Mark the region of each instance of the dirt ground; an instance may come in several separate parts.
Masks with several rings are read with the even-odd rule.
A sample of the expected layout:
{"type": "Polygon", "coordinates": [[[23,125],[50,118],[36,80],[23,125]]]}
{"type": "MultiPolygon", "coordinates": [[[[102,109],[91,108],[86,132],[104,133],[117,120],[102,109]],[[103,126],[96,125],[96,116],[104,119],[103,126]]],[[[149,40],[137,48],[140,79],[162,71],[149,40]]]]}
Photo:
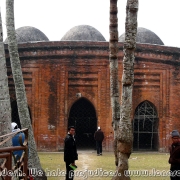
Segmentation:
{"type": "MultiPolygon", "coordinates": [[[[103,155],[98,157],[95,150],[78,150],[78,161],[76,161],[76,165],[79,167],[74,171],[75,175],[74,180],[108,180],[112,179],[113,175],[112,173],[115,173],[116,168],[114,162],[114,156],[113,152],[109,152],[103,151],[103,155]],[[105,171],[105,174],[101,174],[104,173],[105,171]],[[108,175],[106,174],[109,173],[108,175]]],[[[152,170],[157,170],[157,172],[169,171],[169,166],[168,161],[169,155],[168,153],[150,152],[133,152],[130,157],[129,160],[129,170],[134,171],[141,171],[139,172],[146,170],[150,174],[152,174],[152,170]]],[[[44,152],[46,153],[41,152],[39,154],[42,166],[44,170],[47,168],[52,172],[52,170],[56,170],[59,169],[65,173],[65,164],[63,158],[63,152],[44,152]]],[[[141,176],[133,175],[131,179],[132,180],[145,180],[143,179],[151,180],[149,179],[158,180],[169,180],[169,176],[156,176],[158,177],[146,176],[147,177],[141,176]]],[[[48,176],[48,180],[65,180],[64,173],[64,175],[53,176],[48,176]]]]}

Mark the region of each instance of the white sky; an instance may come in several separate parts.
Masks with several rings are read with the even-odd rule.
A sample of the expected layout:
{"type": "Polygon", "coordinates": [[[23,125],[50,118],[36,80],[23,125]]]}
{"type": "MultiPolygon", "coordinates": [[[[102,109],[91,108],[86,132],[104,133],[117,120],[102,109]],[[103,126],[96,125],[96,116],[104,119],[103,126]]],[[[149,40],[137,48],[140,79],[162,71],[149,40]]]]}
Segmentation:
{"type": "MultiPolygon", "coordinates": [[[[88,25],[92,26],[98,30],[104,36],[107,41],[109,41],[109,14],[110,0],[14,0],[15,6],[15,27],[16,29],[23,26],[32,26],[37,28],[43,32],[49,39],[51,41],[57,41],[61,39],[65,34],[68,31],[75,26],[80,25],[88,25]]],[[[171,46],[180,47],[180,0],[139,0],[138,23],[138,27],[143,27],[148,29],[156,33],[166,46],[171,46]]],[[[126,4],[127,0],[118,0],[118,25],[119,37],[125,30],[126,4]]],[[[0,0],[1,11],[2,15],[2,19],[4,26],[3,30],[4,32],[4,39],[6,38],[5,17],[5,0],[0,0]]]]}

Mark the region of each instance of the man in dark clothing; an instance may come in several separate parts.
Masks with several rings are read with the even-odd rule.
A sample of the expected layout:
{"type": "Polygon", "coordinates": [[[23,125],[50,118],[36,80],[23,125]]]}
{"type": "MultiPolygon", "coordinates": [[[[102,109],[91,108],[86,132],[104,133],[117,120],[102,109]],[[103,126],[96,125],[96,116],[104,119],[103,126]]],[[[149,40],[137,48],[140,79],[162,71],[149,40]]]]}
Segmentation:
{"type": "Polygon", "coordinates": [[[170,155],[169,162],[171,165],[170,169],[171,173],[170,178],[172,180],[180,180],[180,172],[177,171],[180,171],[180,143],[179,139],[180,141],[180,136],[178,131],[177,130],[173,130],[171,134],[172,138],[172,144],[170,148],[170,155]]]}
{"type": "Polygon", "coordinates": [[[97,155],[99,155],[97,156],[102,155],[102,142],[104,138],[104,134],[101,130],[99,126],[98,128],[99,129],[95,132],[94,137],[96,141],[97,155]]]}
{"type": "Polygon", "coordinates": [[[68,133],[66,137],[65,136],[64,145],[64,160],[66,164],[66,180],[73,180],[74,176],[74,171],[75,167],[78,167],[75,164],[75,160],[78,160],[78,156],[77,152],[76,143],[74,137],[75,133],[75,129],[74,126],[70,126],[68,129],[68,133]]]}

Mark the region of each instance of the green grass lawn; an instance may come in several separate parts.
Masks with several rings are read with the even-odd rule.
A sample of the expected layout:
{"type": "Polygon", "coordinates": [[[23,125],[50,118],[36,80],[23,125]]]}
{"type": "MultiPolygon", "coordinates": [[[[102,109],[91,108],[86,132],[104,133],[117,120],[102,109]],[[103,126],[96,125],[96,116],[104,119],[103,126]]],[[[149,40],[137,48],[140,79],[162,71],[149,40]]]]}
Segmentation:
{"type": "MultiPolygon", "coordinates": [[[[132,153],[129,160],[129,170],[132,170],[131,173],[137,173],[131,176],[131,180],[141,180],[145,179],[150,180],[150,179],[155,180],[170,180],[169,176],[157,176],[163,171],[167,172],[170,167],[168,163],[169,154],[163,153],[153,153],[155,152],[150,153],[146,152],[147,153],[132,153]],[[148,172],[149,176],[147,174],[148,172]]],[[[96,156],[95,151],[79,151],[79,160],[75,162],[79,168],[74,172],[78,174],[73,180],[84,180],[82,179],[98,180],[105,179],[103,180],[111,179],[110,175],[109,177],[102,176],[103,173],[107,174],[114,173],[115,169],[113,152],[104,152],[102,156],[96,156]],[[100,176],[92,176],[92,174],[97,175],[98,172],[100,176]],[[88,179],[87,177],[88,174],[88,179]]],[[[65,178],[63,176],[65,172],[65,164],[63,160],[63,153],[52,153],[48,152],[44,153],[40,152],[42,153],[38,153],[40,158],[41,164],[47,175],[49,180],[64,180],[65,178]]]]}

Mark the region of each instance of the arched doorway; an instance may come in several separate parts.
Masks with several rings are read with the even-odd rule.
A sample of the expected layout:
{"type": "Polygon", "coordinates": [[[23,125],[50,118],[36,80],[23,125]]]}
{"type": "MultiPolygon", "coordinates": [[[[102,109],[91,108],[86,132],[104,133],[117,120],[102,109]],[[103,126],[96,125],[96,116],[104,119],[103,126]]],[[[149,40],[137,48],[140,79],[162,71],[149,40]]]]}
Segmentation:
{"type": "MultiPolygon", "coordinates": [[[[17,101],[15,100],[11,102],[11,122],[13,122],[17,123],[18,127],[21,129],[22,128],[21,125],[19,116],[18,111],[17,101]]],[[[29,111],[31,122],[32,125],[31,112],[29,106],[28,109],[29,111]]]]}
{"type": "Polygon", "coordinates": [[[157,112],[155,107],[152,103],[148,101],[143,101],[145,102],[140,103],[136,109],[135,112],[133,123],[134,136],[133,145],[133,149],[136,150],[158,150],[158,117],[157,112]]]}
{"type": "Polygon", "coordinates": [[[17,123],[18,127],[21,129],[21,125],[18,112],[17,102],[15,99],[11,104],[11,121],[17,123]]]}
{"type": "Polygon", "coordinates": [[[88,100],[84,98],[81,98],[73,104],[70,110],[70,112],[68,122],[68,126],[75,126],[76,130],[76,136],[75,136],[78,148],[95,148],[95,145],[94,134],[97,128],[97,121],[95,109],[93,105],[88,100]]]}

